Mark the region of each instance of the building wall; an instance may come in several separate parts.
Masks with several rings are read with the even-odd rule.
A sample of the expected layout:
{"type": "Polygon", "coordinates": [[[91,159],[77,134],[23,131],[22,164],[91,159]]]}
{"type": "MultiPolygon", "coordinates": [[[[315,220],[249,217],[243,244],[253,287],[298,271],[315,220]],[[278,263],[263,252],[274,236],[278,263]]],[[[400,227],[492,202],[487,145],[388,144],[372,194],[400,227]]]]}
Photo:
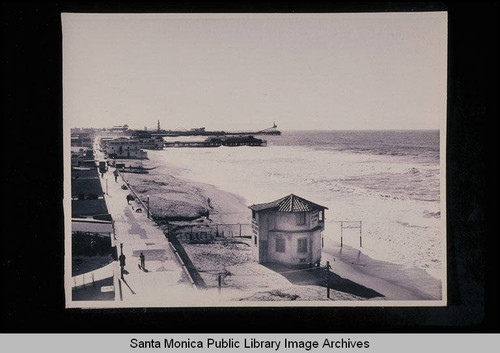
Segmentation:
{"type": "Polygon", "coordinates": [[[321,230],[317,230],[312,232],[291,233],[279,232],[273,232],[269,234],[268,259],[269,262],[276,262],[288,265],[304,265],[318,262],[321,258],[321,230]],[[302,238],[307,238],[307,252],[303,253],[298,253],[298,239],[302,238]],[[285,252],[276,252],[276,239],[278,238],[284,239],[285,243],[285,252]]]}
{"type": "Polygon", "coordinates": [[[269,230],[274,229],[275,225],[275,217],[274,213],[264,210],[259,212],[255,212],[255,218],[251,220],[253,224],[253,233],[254,238],[252,244],[252,253],[259,263],[264,263],[268,261],[268,236],[269,230]]]}
{"type": "Polygon", "coordinates": [[[311,230],[321,224],[318,221],[318,211],[310,212],[305,213],[305,224],[297,224],[297,214],[286,212],[273,212],[264,210],[255,213],[255,217],[252,222],[253,226],[252,254],[259,263],[272,262],[277,262],[292,265],[297,265],[318,262],[321,258],[321,249],[322,243],[321,236],[322,228],[312,231],[311,230]],[[299,238],[307,238],[307,253],[298,253],[297,248],[299,238]],[[276,252],[276,238],[278,237],[285,239],[285,253],[280,253],[276,252]]]}
{"type": "Polygon", "coordinates": [[[259,262],[260,262],[259,257],[259,231],[258,222],[254,219],[252,219],[252,241],[251,246],[252,256],[259,262]]]}
{"type": "Polygon", "coordinates": [[[139,139],[140,148],[149,149],[153,149],[157,150],[159,149],[163,149],[164,141],[163,139],[149,138],[142,138],[144,139],[139,139]]]}
{"type": "Polygon", "coordinates": [[[259,263],[264,263],[268,261],[267,255],[268,243],[268,232],[270,227],[270,223],[272,219],[271,214],[265,210],[260,212],[256,212],[255,222],[258,226],[257,242],[257,246],[255,246],[255,240],[254,242],[254,246],[253,248],[255,257],[259,263]]]}
{"type": "Polygon", "coordinates": [[[104,146],[106,153],[109,157],[116,158],[140,158],[144,159],[147,158],[147,152],[141,150],[140,146],[138,141],[133,141],[124,138],[124,139],[113,140],[104,142],[104,146]]]}

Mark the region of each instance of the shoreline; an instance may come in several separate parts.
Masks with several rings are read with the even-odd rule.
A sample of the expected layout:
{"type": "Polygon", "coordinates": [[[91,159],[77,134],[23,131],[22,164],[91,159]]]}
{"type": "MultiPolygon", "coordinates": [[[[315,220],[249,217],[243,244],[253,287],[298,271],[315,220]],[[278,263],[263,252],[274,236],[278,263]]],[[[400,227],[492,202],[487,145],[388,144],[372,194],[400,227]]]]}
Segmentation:
{"type": "MultiPolygon", "coordinates": [[[[250,252],[251,238],[234,236],[234,238],[223,238],[209,244],[192,244],[181,240],[185,249],[191,260],[206,283],[208,292],[217,290],[217,276],[220,271],[224,273],[222,293],[226,300],[233,301],[327,301],[325,287],[310,285],[298,285],[292,283],[280,274],[256,262],[250,252]]],[[[166,214],[170,217],[192,216],[198,211],[198,217],[188,221],[168,221],[173,225],[181,225],[196,223],[202,225],[222,223],[234,224],[251,222],[251,213],[243,197],[221,189],[213,185],[176,177],[175,167],[159,165],[148,174],[123,173],[128,183],[133,186],[136,191],[140,190],[142,195],[152,191],[157,192],[149,199],[167,206],[167,213],[158,212],[158,205],[151,204],[152,213],[157,216],[156,221],[162,224],[162,217],[166,214]],[[180,194],[194,204],[180,208],[168,208],[169,203],[178,200],[180,194]],[[204,216],[205,208],[210,210],[210,220],[204,216]],[[169,201],[160,201],[160,198],[169,198],[169,201]],[[177,213],[183,211],[189,212],[185,214],[177,213]],[[210,204],[206,201],[210,197],[210,204]]],[[[331,289],[331,296],[332,300],[349,301],[366,300],[353,294],[338,291],[331,289]]],[[[155,161],[142,161],[144,167],[150,168],[157,165],[155,161]]],[[[140,162],[128,160],[125,162],[133,165],[140,162]]]]}
{"type": "MultiPolygon", "coordinates": [[[[226,292],[231,288],[232,300],[262,300],[260,298],[269,298],[266,300],[285,300],[280,298],[296,298],[299,291],[304,298],[306,287],[315,287],[318,294],[323,293],[321,286],[301,286],[292,284],[281,275],[262,265],[256,263],[250,253],[250,240],[238,238],[237,244],[231,242],[222,245],[218,242],[214,244],[191,244],[184,242],[183,244],[190,257],[209,287],[214,289],[217,285],[217,274],[222,271],[232,273],[224,281],[226,292]],[[286,293],[280,292],[281,288],[288,288],[286,293]],[[253,278],[248,277],[248,273],[252,273],[253,278]]],[[[172,165],[160,165],[157,160],[143,161],[144,167],[157,167],[148,174],[139,174],[125,173],[127,179],[134,187],[143,188],[145,192],[156,191],[151,201],[158,202],[160,198],[168,198],[170,202],[178,202],[183,198],[192,203],[189,207],[169,208],[166,202],[167,209],[171,217],[179,216],[183,210],[189,212],[184,216],[193,216],[197,213],[198,217],[194,217],[191,221],[206,225],[221,223],[251,223],[251,213],[246,204],[244,197],[219,188],[213,185],[178,177],[180,168],[172,165]],[[209,219],[204,216],[208,209],[209,219]]],[[[381,289],[380,283],[387,283],[387,273],[379,275],[371,270],[369,274],[373,279],[367,281],[364,274],[365,283],[381,289]]],[[[357,279],[360,273],[356,266],[349,263],[344,263],[341,273],[343,277],[357,279]]],[[[413,281],[407,279],[401,283],[393,282],[388,291],[392,293],[408,293],[408,284],[413,281]]],[[[344,292],[338,292],[337,300],[367,300],[344,292]]],[[[410,300],[432,300],[436,296],[430,296],[425,293],[413,293],[410,300]]],[[[363,254],[364,258],[373,263],[379,261],[371,254],[363,254]]],[[[397,269],[402,265],[393,264],[396,277],[401,278],[397,269]]],[[[390,293],[389,298],[382,297],[378,299],[387,300],[399,300],[390,293]]],[[[157,210],[152,202],[151,207],[153,215],[157,210]]],[[[187,222],[173,220],[169,222],[182,224],[187,222]]],[[[423,283],[422,278],[418,277],[416,282],[423,283]]],[[[432,280],[436,280],[433,275],[428,274],[432,280]]],[[[330,249],[324,249],[326,256],[330,249]]],[[[401,300],[409,297],[405,294],[401,300]]],[[[317,298],[309,300],[325,300],[317,298]]],[[[160,218],[165,214],[159,213],[160,218]]],[[[135,163],[129,160],[128,163],[135,163]]]]}
{"type": "MultiPolygon", "coordinates": [[[[176,221],[177,218],[193,221],[206,216],[206,211],[209,211],[209,217],[212,222],[227,223],[251,223],[251,212],[248,207],[245,199],[241,196],[219,188],[213,185],[178,177],[175,167],[171,167],[164,165],[158,165],[158,162],[148,160],[143,162],[144,168],[156,167],[147,174],[123,173],[125,179],[134,186],[135,191],[144,196],[149,195],[151,214],[159,220],[176,221]],[[176,207],[176,203],[181,203],[182,207],[176,207]]],[[[140,162],[128,160],[131,166],[140,162]]]]}
{"type": "Polygon", "coordinates": [[[289,147],[271,146],[263,149],[250,147],[211,149],[191,149],[175,148],[151,152],[150,157],[161,163],[172,165],[177,176],[193,181],[212,184],[222,189],[245,197],[249,205],[277,199],[292,192],[329,208],[324,231],[325,239],[341,241],[340,221],[347,220],[363,221],[364,248],[371,250],[370,254],[382,260],[422,268],[429,268],[432,273],[442,273],[443,249],[445,231],[442,227],[440,214],[441,206],[438,201],[423,201],[410,197],[411,192],[405,197],[392,196],[391,191],[407,189],[410,185],[417,194],[435,186],[436,177],[439,173],[436,167],[397,156],[375,156],[367,154],[331,153],[294,145],[289,147]],[[395,184],[385,191],[385,185],[394,178],[395,184]],[[373,188],[378,182],[382,183],[380,187],[373,188]],[[303,167],[301,172],[297,167],[300,163],[303,167]]]}

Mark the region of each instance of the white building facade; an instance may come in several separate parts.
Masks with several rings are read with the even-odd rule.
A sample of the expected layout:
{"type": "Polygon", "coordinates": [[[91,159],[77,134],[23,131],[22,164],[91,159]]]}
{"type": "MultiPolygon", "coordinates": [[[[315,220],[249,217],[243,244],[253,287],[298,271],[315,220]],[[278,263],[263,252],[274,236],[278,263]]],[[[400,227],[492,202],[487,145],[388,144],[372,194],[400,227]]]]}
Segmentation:
{"type": "Polygon", "coordinates": [[[276,262],[284,265],[297,266],[311,266],[320,263],[321,258],[322,238],[325,217],[324,212],[327,208],[291,194],[278,200],[268,203],[253,205],[249,207],[252,211],[252,228],[253,232],[252,253],[259,263],[276,262]]]}

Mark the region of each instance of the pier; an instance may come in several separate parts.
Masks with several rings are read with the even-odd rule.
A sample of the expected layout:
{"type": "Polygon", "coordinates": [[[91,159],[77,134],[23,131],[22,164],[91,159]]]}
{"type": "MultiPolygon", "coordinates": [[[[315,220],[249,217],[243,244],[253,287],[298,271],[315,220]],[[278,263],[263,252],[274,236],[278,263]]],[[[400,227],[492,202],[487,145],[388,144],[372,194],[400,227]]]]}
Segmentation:
{"type": "Polygon", "coordinates": [[[213,147],[227,146],[231,147],[240,146],[266,146],[268,141],[264,140],[255,138],[252,136],[233,136],[231,137],[213,138],[209,138],[204,141],[170,141],[164,142],[163,146],[167,148],[172,147],[213,147]]]}
{"type": "Polygon", "coordinates": [[[137,137],[152,137],[156,136],[163,137],[196,136],[215,136],[220,137],[229,136],[239,136],[262,135],[281,135],[281,131],[277,130],[277,125],[274,123],[272,127],[257,131],[211,131],[207,130],[203,127],[199,128],[193,128],[189,130],[182,129],[178,130],[167,130],[161,129],[159,123],[158,124],[157,129],[152,131],[144,130],[132,130],[132,136],[137,137]]]}

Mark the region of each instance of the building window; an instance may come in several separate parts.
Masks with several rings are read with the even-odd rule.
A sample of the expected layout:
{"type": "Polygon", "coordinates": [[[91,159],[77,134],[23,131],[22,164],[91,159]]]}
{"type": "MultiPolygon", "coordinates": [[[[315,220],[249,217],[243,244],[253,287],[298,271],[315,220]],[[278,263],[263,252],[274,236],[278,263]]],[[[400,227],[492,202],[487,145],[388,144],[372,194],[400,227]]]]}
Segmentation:
{"type": "Polygon", "coordinates": [[[256,247],[257,243],[257,236],[254,236],[254,244],[256,247]]]}
{"type": "Polygon", "coordinates": [[[306,213],[304,212],[300,212],[296,214],[296,224],[299,225],[305,225],[306,223],[306,213]]]}
{"type": "Polygon", "coordinates": [[[307,238],[302,238],[298,239],[298,253],[306,253],[307,251],[307,238]]]}
{"type": "Polygon", "coordinates": [[[319,211],[318,214],[318,220],[320,221],[324,221],[324,211],[319,211]]]}
{"type": "Polygon", "coordinates": [[[256,217],[256,213],[253,209],[252,211],[252,219],[255,219],[256,217]]]}
{"type": "Polygon", "coordinates": [[[285,239],[281,238],[276,238],[276,252],[283,253],[285,252],[285,239]]]}

